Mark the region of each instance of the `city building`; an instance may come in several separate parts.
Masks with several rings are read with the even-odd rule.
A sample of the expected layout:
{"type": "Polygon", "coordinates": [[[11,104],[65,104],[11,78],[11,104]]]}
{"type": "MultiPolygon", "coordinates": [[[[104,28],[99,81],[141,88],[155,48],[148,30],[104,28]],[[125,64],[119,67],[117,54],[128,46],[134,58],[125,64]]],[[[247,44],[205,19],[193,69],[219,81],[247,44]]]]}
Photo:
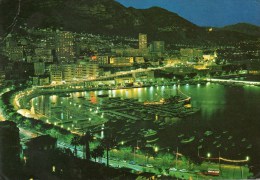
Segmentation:
{"type": "Polygon", "coordinates": [[[39,76],[40,75],[44,75],[45,71],[45,63],[43,62],[35,62],[34,65],[34,75],[39,76]]]}
{"type": "Polygon", "coordinates": [[[109,61],[110,63],[109,64],[113,66],[132,66],[134,62],[134,57],[110,57],[110,61],[109,61]]]}
{"type": "Polygon", "coordinates": [[[185,62],[189,61],[191,62],[195,61],[193,62],[197,62],[200,61],[203,57],[203,52],[202,50],[187,48],[183,49],[182,47],[180,50],[181,60],[185,62]]]}
{"type": "Polygon", "coordinates": [[[99,57],[98,55],[96,59],[97,61],[100,66],[105,66],[109,64],[109,56],[107,55],[99,55],[99,57]]]}
{"type": "Polygon", "coordinates": [[[93,79],[99,76],[99,65],[96,63],[91,61],[86,64],[87,66],[87,78],[89,79],[93,79]]]}
{"type": "Polygon", "coordinates": [[[72,62],[74,58],[75,53],[74,50],[74,36],[72,32],[62,31],[58,31],[56,37],[56,51],[58,60],[60,63],[63,62],[72,62]]]}
{"type": "Polygon", "coordinates": [[[52,64],[51,66],[50,64],[50,71],[49,69],[50,75],[50,79],[51,83],[53,83],[62,82],[63,78],[62,73],[62,68],[61,66],[56,64],[52,64]]]}
{"type": "Polygon", "coordinates": [[[217,56],[217,54],[215,50],[214,54],[203,54],[203,60],[205,61],[209,61],[214,62],[216,60],[217,56]]]}
{"type": "Polygon", "coordinates": [[[46,48],[36,48],[35,51],[35,56],[33,58],[34,62],[40,61],[45,62],[53,62],[53,59],[52,50],[45,47],[46,48]]]}
{"type": "Polygon", "coordinates": [[[32,139],[26,143],[26,145],[29,151],[31,151],[33,154],[33,151],[41,151],[52,150],[56,148],[57,146],[57,139],[52,137],[49,135],[43,135],[32,139]]]}
{"type": "Polygon", "coordinates": [[[75,65],[73,64],[62,64],[63,80],[66,82],[70,82],[74,81],[74,79],[75,65]]]}
{"type": "Polygon", "coordinates": [[[150,53],[154,55],[161,56],[162,56],[165,50],[165,45],[164,41],[154,41],[150,44],[149,49],[150,47],[150,53]]]}
{"type": "Polygon", "coordinates": [[[147,34],[145,34],[139,33],[139,49],[147,49],[147,34]]]}
{"type": "Polygon", "coordinates": [[[76,64],[75,67],[74,75],[75,79],[85,80],[87,78],[87,74],[88,70],[87,65],[86,63],[81,63],[83,62],[76,64]]]}
{"type": "Polygon", "coordinates": [[[140,64],[141,64],[145,63],[144,58],[145,57],[142,57],[138,56],[140,57],[135,57],[135,63],[140,64]]]}

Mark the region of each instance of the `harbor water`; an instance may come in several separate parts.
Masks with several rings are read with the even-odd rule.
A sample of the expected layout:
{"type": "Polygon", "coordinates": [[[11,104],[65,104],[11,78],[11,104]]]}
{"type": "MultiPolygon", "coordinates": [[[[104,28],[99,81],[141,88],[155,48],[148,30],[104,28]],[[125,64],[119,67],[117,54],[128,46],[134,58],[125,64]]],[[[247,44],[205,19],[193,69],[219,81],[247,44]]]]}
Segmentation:
{"type": "MultiPolygon", "coordinates": [[[[161,123],[155,123],[156,117],[151,121],[138,115],[139,120],[135,122],[131,122],[127,117],[119,122],[116,116],[121,114],[114,114],[114,117],[102,125],[106,128],[110,128],[121,135],[117,139],[121,141],[128,140],[136,144],[143,135],[141,131],[151,129],[154,133],[155,139],[153,143],[161,149],[171,152],[175,151],[178,146],[178,152],[190,157],[194,157],[199,155],[205,157],[207,153],[211,153],[211,157],[221,157],[232,160],[241,160],[249,156],[251,160],[249,164],[254,171],[260,167],[260,123],[259,119],[260,115],[260,87],[252,86],[227,86],[212,83],[208,83],[204,85],[183,85],[179,87],[184,94],[192,98],[191,102],[192,108],[196,108],[200,110],[185,117],[173,117],[178,120],[163,124],[163,128],[159,127],[161,123]]],[[[122,99],[136,99],[136,103],[160,101],[161,97],[166,99],[176,94],[176,86],[172,85],[170,86],[157,86],[127,89],[108,90],[104,90],[88,92],[80,92],[72,93],[67,97],[48,95],[40,96],[35,98],[31,101],[32,109],[35,113],[40,113],[48,117],[50,122],[57,119],[58,123],[64,121],[64,126],[75,119],[84,123],[86,118],[90,121],[96,118],[89,113],[91,111],[98,111],[97,107],[101,108],[103,103],[107,103],[107,97],[97,97],[101,94],[108,94],[109,97],[119,97],[122,99]]],[[[109,109],[105,112],[97,115],[102,117],[109,113],[109,109]]],[[[127,112],[127,108],[122,113],[127,112]]],[[[126,108],[127,104],[123,104],[126,108]]],[[[104,136],[101,132],[100,136],[104,136]]],[[[157,116],[164,116],[162,114],[157,116]]]]}

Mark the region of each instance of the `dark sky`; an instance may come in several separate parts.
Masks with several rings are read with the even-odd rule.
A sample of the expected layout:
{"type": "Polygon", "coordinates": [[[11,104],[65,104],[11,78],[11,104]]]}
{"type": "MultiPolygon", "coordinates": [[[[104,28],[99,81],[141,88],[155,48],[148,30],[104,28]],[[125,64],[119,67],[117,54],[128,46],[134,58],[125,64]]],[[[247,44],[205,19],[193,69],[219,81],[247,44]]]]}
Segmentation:
{"type": "Polygon", "coordinates": [[[139,9],[143,9],[148,8],[153,6],[157,6],[161,7],[178,14],[182,17],[198,25],[203,26],[210,26],[219,27],[227,25],[239,23],[240,22],[244,22],[254,24],[260,26],[260,0],[115,0],[127,7],[131,6],[139,9]]]}

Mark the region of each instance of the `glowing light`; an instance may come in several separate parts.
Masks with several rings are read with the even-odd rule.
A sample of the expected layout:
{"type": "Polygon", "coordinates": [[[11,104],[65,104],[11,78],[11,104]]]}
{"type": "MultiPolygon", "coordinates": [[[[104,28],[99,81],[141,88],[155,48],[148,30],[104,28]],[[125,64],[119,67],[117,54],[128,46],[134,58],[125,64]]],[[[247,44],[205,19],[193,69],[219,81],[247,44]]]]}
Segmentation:
{"type": "Polygon", "coordinates": [[[54,166],[52,166],[52,172],[55,172],[56,171],[56,167],[54,166]]]}
{"type": "Polygon", "coordinates": [[[159,151],[159,149],[156,145],[156,147],[154,147],[154,151],[157,152],[159,151]]]}
{"type": "Polygon", "coordinates": [[[249,161],[250,157],[249,159],[249,156],[246,156],[246,160],[249,161]]]}

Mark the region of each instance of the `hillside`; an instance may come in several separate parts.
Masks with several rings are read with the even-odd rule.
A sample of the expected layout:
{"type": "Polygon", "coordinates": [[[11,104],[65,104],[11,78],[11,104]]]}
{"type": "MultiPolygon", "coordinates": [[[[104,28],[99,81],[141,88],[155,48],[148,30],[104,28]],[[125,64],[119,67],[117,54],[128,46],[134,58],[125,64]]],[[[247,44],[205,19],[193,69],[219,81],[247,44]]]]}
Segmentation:
{"type": "MultiPolygon", "coordinates": [[[[213,44],[217,44],[230,43],[248,39],[255,39],[255,37],[239,31],[235,32],[223,29],[217,31],[209,32],[206,28],[200,27],[188,21],[174,13],[168,11],[159,7],[155,7],[143,10],[132,8],[127,8],[118,3],[113,0],[28,0],[21,0],[21,11],[17,19],[17,23],[16,27],[25,23],[30,27],[38,27],[42,28],[47,27],[51,27],[58,28],[63,27],[63,29],[75,32],[84,32],[98,34],[117,35],[137,37],[138,32],[147,33],[150,40],[163,40],[172,43],[213,44]]],[[[18,3],[16,4],[11,0],[4,0],[0,5],[0,33],[9,32],[8,26],[12,23],[18,8],[18,3]]]]}
{"type": "Polygon", "coordinates": [[[223,27],[222,29],[225,30],[236,32],[244,33],[245,34],[259,36],[260,38],[260,27],[258,26],[253,25],[251,24],[243,23],[239,23],[237,24],[231,25],[223,27]]]}

